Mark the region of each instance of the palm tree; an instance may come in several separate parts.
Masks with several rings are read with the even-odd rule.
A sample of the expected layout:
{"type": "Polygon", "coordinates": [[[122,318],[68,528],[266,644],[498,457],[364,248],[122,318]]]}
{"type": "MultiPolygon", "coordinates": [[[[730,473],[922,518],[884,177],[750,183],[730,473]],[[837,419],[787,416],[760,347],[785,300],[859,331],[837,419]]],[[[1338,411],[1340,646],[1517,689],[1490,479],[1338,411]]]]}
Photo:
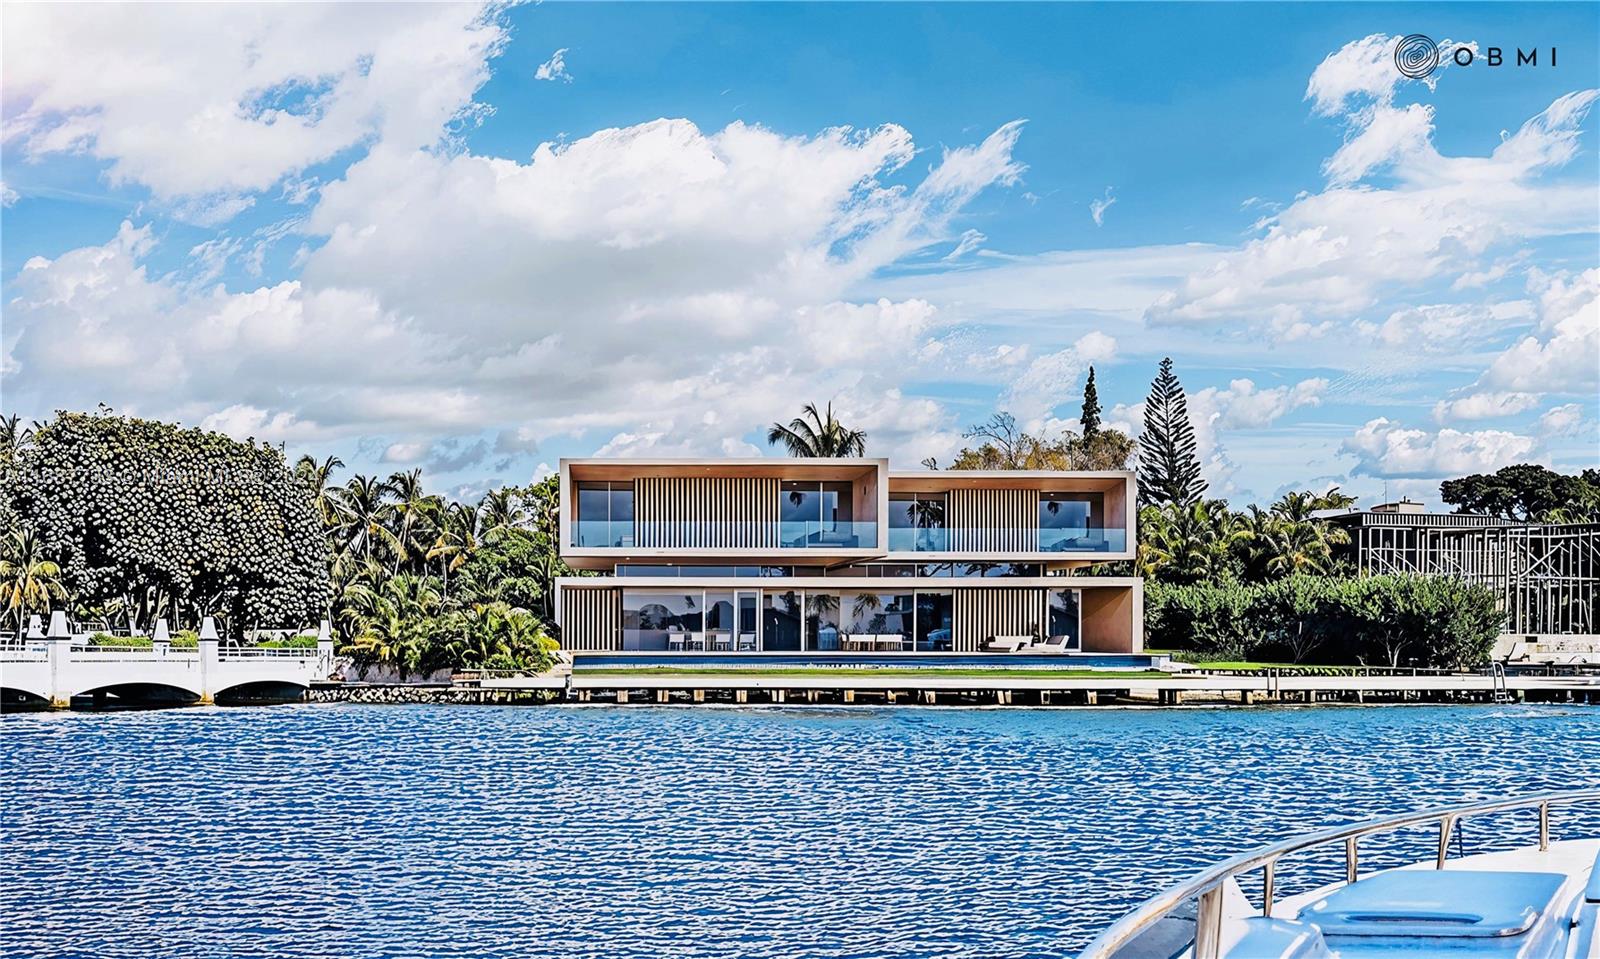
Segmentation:
{"type": "Polygon", "coordinates": [[[441,593],[447,599],[450,574],[464,566],[478,545],[477,532],[481,522],[480,509],[460,503],[452,503],[445,507],[438,525],[435,539],[425,555],[428,560],[440,559],[441,593]]]}
{"type": "Polygon", "coordinates": [[[864,431],[847,429],[834,416],[829,402],[825,413],[820,413],[814,403],[807,403],[803,408],[803,415],[794,419],[787,426],[774,422],[766,435],[770,446],[782,442],[791,456],[809,458],[854,457],[865,456],[865,435],[864,431]]]}
{"type": "Polygon", "coordinates": [[[1187,506],[1172,504],[1147,507],[1140,512],[1139,521],[1141,537],[1136,560],[1141,575],[1176,582],[1192,582],[1225,578],[1232,573],[1233,551],[1237,544],[1245,541],[1251,534],[1227,508],[1223,500],[1199,500],[1187,506]]]}
{"type": "Polygon", "coordinates": [[[18,449],[27,444],[33,435],[34,430],[20,425],[20,416],[13,414],[8,416],[0,417],[0,454],[9,459],[18,449]]]}
{"type": "Polygon", "coordinates": [[[522,527],[529,521],[529,514],[523,504],[518,490],[512,487],[504,487],[488,492],[479,504],[478,513],[480,538],[487,541],[505,530],[522,527]]]}
{"type": "MultiPolygon", "coordinates": [[[[393,530],[397,549],[394,559],[394,571],[399,572],[403,564],[411,560],[425,561],[443,512],[444,502],[439,495],[425,493],[420,476],[420,468],[405,472],[396,472],[384,483],[384,487],[395,500],[394,511],[397,522],[393,530]]],[[[420,561],[416,568],[422,568],[420,561]]]]}
{"type": "Polygon", "coordinates": [[[48,615],[52,599],[66,600],[67,592],[60,578],[61,572],[58,564],[44,555],[43,546],[33,529],[22,529],[11,532],[0,541],[0,604],[16,617],[18,636],[22,637],[27,613],[37,609],[48,615]]]}
{"type": "Polygon", "coordinates": [[[337,525],[337,518],[329,484],[333,472],[345,465],[338,456],[329,456],[319,463],[309,455],[303,455],[297,462],[295,470],[298,475],[307,479],[311,482],[317,507],[326,527],[337,525]]]}
{"type": "Polygon", "coordinates": [[[357,474],[336,492],[335,509],[340,537],[338,562],[360,564],[376,559],[384,550],[399,551],[399,542],[388,525],[394,511],[387,485],[376,478],[357,474]]]}

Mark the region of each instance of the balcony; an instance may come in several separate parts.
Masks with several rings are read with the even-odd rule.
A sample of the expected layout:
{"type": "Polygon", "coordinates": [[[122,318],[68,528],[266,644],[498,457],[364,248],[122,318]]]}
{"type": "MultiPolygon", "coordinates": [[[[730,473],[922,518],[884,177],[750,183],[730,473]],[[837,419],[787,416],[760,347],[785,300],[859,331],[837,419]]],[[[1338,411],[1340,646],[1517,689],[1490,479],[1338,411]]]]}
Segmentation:
{"type": "Polygon", "coordinates": [[[1124,553],[1128,542],[1126,529],[1100,528],[1035,528],[950,529],[931,527],[895,527],[888,530],[888,550],[894,552],[944,553],[1124,553]]]}

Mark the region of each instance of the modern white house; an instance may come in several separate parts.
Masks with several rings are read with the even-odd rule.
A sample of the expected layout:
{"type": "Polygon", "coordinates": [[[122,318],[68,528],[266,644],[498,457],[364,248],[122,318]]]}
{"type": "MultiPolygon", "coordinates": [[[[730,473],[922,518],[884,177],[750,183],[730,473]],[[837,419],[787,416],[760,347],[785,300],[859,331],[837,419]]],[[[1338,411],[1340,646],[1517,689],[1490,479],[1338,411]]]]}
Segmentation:
{"type": "Polygon", "coordinates": [[[560,462],[562,557],[571,567],[603,574],[558,579],[558,614],[563,646],[580,658],[587,653],[692,654],[893,654],[1138,653],[1142,645],[1142,586],[1139,578],[1072,575],[1096,564],[1132,558],[1135,540],[1135,478],[1131,472],[1044,472],[892,471],[886,459],[755,459],[571,459],[560,462]]]}

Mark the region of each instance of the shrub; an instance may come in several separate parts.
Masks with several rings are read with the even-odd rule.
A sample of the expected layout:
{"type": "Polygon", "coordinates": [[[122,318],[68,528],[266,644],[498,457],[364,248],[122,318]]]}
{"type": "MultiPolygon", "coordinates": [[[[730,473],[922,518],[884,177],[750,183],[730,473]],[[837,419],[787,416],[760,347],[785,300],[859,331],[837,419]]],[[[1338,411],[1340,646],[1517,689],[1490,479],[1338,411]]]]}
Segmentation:
{"type": "Polygon", "coordinates": [[[1267,584],[1208,583],[1180,586],[1146,583],[1146,645],[1199,654],[1196,658],[1214,660],[1257,659],[1344,664],[1408,665],[1461,668],[1486,662],[1502,621],[1492,589],[1447,577],[1373,576],[1354,579],[1297,575],[1267,584]]]}
{"type": "Polygon", "coordinates": [[[118,636],[102,632],[96,632],[89,638],[88,645],[100,647],[149,647],[153,645],[153,640],[145,636],[118,636]]]}
{"type": "Polygon", "coordinates": [[[317,645],[317,634],[300,634],[294,636],[276,639],[262,640],[255,645],[259,648],[276,649],[314,649],[317,645]]]}
{"type": "Polygon", "coordinates": [[[193,649],[198,648],[198,632],[191,630],[181,630],[171,634],[171,644],[173,649],[193,649]]]}

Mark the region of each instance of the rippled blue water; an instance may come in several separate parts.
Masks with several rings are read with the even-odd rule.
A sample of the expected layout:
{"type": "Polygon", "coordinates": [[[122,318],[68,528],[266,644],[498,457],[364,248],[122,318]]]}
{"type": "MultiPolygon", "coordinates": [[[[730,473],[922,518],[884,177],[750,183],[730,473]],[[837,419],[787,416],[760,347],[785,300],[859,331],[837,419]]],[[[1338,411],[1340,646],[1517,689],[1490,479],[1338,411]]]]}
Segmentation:
{"type": "MultiPolygon", "coordinates": [[[[1426,805],[1600,782],[1600,709],[1549,707],[1434,707],[1217,710],[1062,710],[383,707],[309,706],[4,716],[0,946],[6,954],[49,956],[1066,956],[1160,884],[1225,855],[1295,830],[1426,805]]],[[[1481,851],[1494,836],[1489,823],[1465,826],[1465,851],[1481,851]]],[[[1388,855],[1426,856],[1428,834],[1389,847],[1388,855]]],[[[1286,878],[1308,883],[1331,859],[1286,878]]]]}

